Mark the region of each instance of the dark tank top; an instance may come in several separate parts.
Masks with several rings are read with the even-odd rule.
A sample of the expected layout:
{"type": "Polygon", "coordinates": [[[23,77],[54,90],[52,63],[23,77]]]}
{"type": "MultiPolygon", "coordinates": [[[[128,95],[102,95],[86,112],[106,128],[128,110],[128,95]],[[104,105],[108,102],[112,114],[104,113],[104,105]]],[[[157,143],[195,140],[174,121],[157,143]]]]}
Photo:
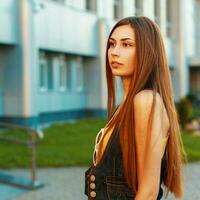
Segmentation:
{"type": "MultiPolygon", "coordinates": [[[[106,147],[100,161],[99,161],[96,166],[93,163],[85,173],[85,193],[88,197],[88,200],[93,200],[91,199],[100,200],[133,200],[135,196],[132,190],[128,185],[125,177],[123,171],[123,165],[122,154],[119,137],[119,132],[117,126],[115,126],[106,147]]],[[[161,166],[160,187],[159,192],[157,200],[160,200],[163,195],[163,190],[161,186],[162,180],[162,168],[161,166]]]]}

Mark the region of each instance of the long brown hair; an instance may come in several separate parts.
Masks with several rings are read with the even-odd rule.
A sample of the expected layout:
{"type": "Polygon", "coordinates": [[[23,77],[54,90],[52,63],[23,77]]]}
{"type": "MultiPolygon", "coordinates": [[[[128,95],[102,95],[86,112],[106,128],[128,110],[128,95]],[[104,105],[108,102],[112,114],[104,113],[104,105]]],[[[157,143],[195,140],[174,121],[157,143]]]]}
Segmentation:
{"type": "MultiPolygon", "coordinates": [[[[138,184],[136,162],[137,162],[136,151],[136,143],[134,127],[134,109],[133,100],[135,95],[139,92],[145,89],[151,89],[153,92],[153,103],[151,109],[147,140],[150,138],[150,133],[153,113],[155,105],[155,98],[156,92],[160,94],[167,112],[170,124],[168,142],[166,146],[166,151],[164,157],[164,171],[163,182],[165,186],[167,196],[169,191],[174,193],[175,197],[183,197],[183,182],[182,165],[183,161],[186,161],[186,155],[184,151],[179,124],[179,120],[176,111],[174,100],[172,84],[169,68],[166,57],[166,54],[163,41],[159,27],[151,20],[149,18],[141,16],[142,17],[127,17],[122,19],[118,22],[115,25],[112,29],[108,38],[108,41],[114,30],[118,27],[124,25],[131,25],[135,33],[136,43],[136,66],[134,66],[134,72],[131,78],[129,89],[127,96],[119,112],[110,122],[108,129],[114,125],[117,125],[120,132],[120,140],[122,151],[124,174],[130,187],[131,187],[134,193],[136,193],[138,184]]],[[[108,62],[108,56],[109,42],[107,42],[106,55],[106,72],[108,92],[108,100],[107,104],[108,114],[108,122],[116,108],[115,91],[115,80],[108,62]]],[[[102,149],[102,143],[99,148],[102,149]]]]}

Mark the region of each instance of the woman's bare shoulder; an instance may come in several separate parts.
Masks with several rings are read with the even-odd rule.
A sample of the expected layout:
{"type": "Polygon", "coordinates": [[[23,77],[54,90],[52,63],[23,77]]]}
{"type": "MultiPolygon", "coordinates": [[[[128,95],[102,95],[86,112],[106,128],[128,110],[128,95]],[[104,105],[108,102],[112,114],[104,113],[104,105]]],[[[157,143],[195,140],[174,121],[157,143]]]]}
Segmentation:
{"type": "MultiPolygon", "coordinates": [[[[148,116],[150,112],[150,109],[152,105],[153,101],[153,90],[143,90],[136,94],[136,95],[134,98],[134,106],[135,112],[137,116],[142,114],[142,111],[144,115],[148,116]]],[[[164,134],[165,135],[169,134],[167,133],[169,129],[169,120],[166,109],[164,105],[164,104],[163,100],[158,92],[156,94],[156,104],[155,111],[160,118],[162,119],[163,125],[163,131],[162,131],[164,134]]]]}
{"type": "MultiPolygon", "coordinates": [[[[147,89],[145,89],[141,91],[136,94],[134,98],[134,104],[144,105],[145,107],[145,104],[152,104],[153,100],[153,90],[147,89]]],[[[156,94],[156,103],[161,106],[163,103],[163,101],[159,93],[157,91],[156,94]]]]}

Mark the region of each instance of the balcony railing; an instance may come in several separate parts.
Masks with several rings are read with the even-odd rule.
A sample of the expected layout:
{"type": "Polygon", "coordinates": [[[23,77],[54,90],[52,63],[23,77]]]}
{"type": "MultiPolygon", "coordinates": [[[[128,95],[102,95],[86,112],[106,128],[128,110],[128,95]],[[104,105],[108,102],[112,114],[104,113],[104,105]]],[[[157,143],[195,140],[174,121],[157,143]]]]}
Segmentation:
{"type": "Polygon", "coordinates": [[[28,189],[35,189],[43,186],[45,185],[41,183],[37,180],[36,175],[36,142],[37,138],[41,138],[43,137],[43,133],[42,131],[33,129],[28,127],[16,125],[8,123],[0,122],[0,128],[5,130],[19,130],[24,132],[27,134],[28,138],[27,140],[18,138],[17,136],[13,135],[13,136],[0,133],[0,141],[2,140],[14,143],[22,144],[31,149],[31,164],[30,169],[31,175],[31,179],[27,179],[25,178],[12,176],[12,175],[0,172],[0,182],[6,183],[21,187],[28,189]]]}

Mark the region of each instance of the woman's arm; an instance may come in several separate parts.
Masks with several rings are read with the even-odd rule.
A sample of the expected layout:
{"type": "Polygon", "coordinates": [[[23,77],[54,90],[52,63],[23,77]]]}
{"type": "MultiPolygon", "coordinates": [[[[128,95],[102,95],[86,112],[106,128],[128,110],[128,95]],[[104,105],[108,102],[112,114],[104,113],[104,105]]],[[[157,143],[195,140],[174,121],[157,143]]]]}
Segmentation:
{"type": "Polygon", "coordinates": [[[150,89],[146,91],[142,91],[137,94],[134,99],[134,107],[135,123],[136,145],[137,162],[138,184],[138,191],[136,195],[135,200],[156,200],[159,190],[160,177],[162,149],[162,134],[163,130],[162,129],[162,100],[158,92],[156,95],[156,100],[151,132],[150,133],[150,152],[148,149],[147,159],[144,163],[145,149],[145,142],[147,135],[147,127],[150,113],[153,100],[153,93],[150,89]]]}

